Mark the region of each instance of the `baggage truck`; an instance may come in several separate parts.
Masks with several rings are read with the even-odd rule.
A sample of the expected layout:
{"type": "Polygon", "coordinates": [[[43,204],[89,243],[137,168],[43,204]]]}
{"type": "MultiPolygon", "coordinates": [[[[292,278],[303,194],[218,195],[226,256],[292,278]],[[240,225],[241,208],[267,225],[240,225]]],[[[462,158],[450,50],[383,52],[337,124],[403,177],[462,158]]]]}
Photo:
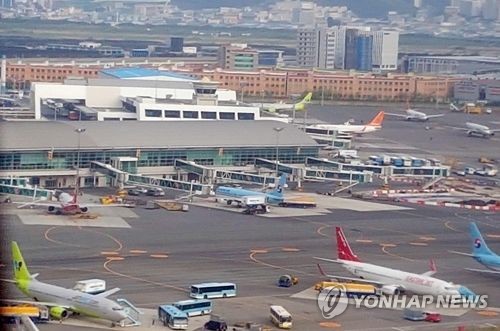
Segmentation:
{"type": "Polygon", "coordinates": [[[79,291],[90,294],[97,294],[105,292],[106,288],[106,283],[104,280],[100,279],[88,279],[86,280],[82,280],[77,282],[74,287],[73,289],[79,291]]]}

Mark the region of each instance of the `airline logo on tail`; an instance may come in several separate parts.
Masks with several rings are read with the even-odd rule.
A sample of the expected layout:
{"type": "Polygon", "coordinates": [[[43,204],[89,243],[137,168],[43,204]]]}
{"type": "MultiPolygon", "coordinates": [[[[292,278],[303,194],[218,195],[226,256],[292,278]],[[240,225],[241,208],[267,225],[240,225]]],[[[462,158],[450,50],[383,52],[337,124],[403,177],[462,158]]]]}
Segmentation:
{"type": "Polygon", "coordinates": [[[278,183],[276,187],[269,195],[281,197],[283,195],[283,191],[284,187],[286,184],[287,175],[284,172],[280,177],[278,183]]]}
{"type": "Polygon", "coordinates": [[[368,126],[370,126],[381,127],[384,119],[385,114],[384,111],[380,111],[368,124],[368,126]]]}
{"type": "Polygon", "coordinates": [[[345,236],[341,227],[336,227],[337,248],[338,258],[338,259],[343,260],[353,261],[360,262],[359,258],[357,256],[352,250],[345,236]]]}
{"type": "Polygon", "coordinates": [[[295,110],[304,110],[305,108],[305,104],[311,103],[310,102],[312,98],[312,92],[309,92],[299,103],[295,104],[295,110]]]}
{"type": "Polygon", "coordinates": [[[478,238],[477,237],[474,241],[474,244],[475,248],[480,248],[481,246],[481,240],[478,238]]]}

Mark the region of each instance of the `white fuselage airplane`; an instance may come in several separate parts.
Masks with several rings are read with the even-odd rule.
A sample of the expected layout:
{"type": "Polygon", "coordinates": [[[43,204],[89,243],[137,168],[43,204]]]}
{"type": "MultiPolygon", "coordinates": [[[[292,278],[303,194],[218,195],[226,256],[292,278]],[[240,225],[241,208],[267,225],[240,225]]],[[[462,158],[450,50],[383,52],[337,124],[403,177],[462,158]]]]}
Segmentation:
{"type": "Polygon", "coordinates": [[[47,208],[48,212],[57,214],[58,215],[73,215],[87,212],[89,207],[94,208],[101,207],[128,206],[124,204],[116,205],[89,204],[80,204],[77,199],[78,195],[77,190],[74,195],[69,194],[65,192],[61,192],[57,195],[58,203],[50,202],[28,202],[24,203],[18,202],[13,202],[21,205],[17,208],[22,208],[28,206],[41,206],[47,208]]]}
{"type": "Polygon", "coordinates": [[[368,124],[364,125],[356,125],[352,124],[348,121],[343,124],[323,124],[311,125],[306,127],[306,132],[313,130],[335,131],[340,134],[355,134],[359,135],[372,132],[377,131],[381,129],[384,118],[384,112],[380,111],[368,124]]]}
{"type": "Polygon", "coordinates": [[[297,111],[301,111],[305,109],[306,104],[310,103],[312,97],[312,93],[310,91],[300,102],[292,104],[282,103],[284,102],[276,103],[253,103],[250,105],[257,107],[258,107],[262,110],[270,112],[290,111],[294,110],[297,111]]]}
{"type": "Polygon", "coordinates": [[[466,123],[466,128],[461,128],[462,130],[466,130],[469,136],[477,135],[487,138],[485,137],[490,137],[494,135],[496,131],[500,131],[500,129],[490,129],[489,127],[480,124],[469,122],[466,123]]]}
{"type": "Polygon", "coordinates": [[[37,274],[31,275],[28,270],[19,248],[16,242],[12,242],[12,253],[14,272],[14,282],[19,289],[26,295],[31,298],[39,304],[47,306],[52,317],[58,319],[63,319],[69,316],[70,312],[77,313],[88,316],[109,320],[116,324],[123,324],[128,317],[123,307],[114,301],[106,297],[117,292],[120,288],[115,288],[111,290],[95,295],[90,294],[45,283],[36,279],[37,274]]]}
{"type": "Polygon", "coordinates": [[[336,230],[338,257],[336,260],[320,258],[315,258],[317,259],[340,264],[357,278],[323,274],[328,277],[344,280],[369,283],[380,287],[382,293],[389,295],[399,294],[401,292],[408,291],[415,294],[426,295],[447,295],[457,297],[470,297],[476,295],[464,286],[454,284],[443,280],[431,277],[436,271],[434,262],[431,263],[431,270],[422,274],[418,274],[361,262],[351,249],[347,241],[341,228],[337,226],[336,230]]]}
{"type": "Polygon", "coordinates": [[[388,113],[385,114],[392,116],[402,117],[409,121],[413,120],[418,121],[427,121],[431,118],[440,117],[444,116],[444,114],[440,114],[428,115],[426,113],[418,111],[412,109],[409,109],[405,110],[406,114],[388,113]]]}

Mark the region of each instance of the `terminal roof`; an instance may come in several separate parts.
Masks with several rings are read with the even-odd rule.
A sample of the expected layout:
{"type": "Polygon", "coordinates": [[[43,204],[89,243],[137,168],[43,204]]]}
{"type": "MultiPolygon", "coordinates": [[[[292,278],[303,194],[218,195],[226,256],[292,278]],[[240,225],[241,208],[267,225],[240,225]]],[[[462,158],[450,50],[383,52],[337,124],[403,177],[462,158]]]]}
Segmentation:
{"type": "Polygon", "coordinates": [[[81,133],[81,140],[80,145],[82,149],[102,150],[107,149],[128,149],[132,148],[155,149],[216,148],[256,148],[277,146],[277,133],[273,128],[280,127],[285,128],[279,134],[279,146],[286,146],[317,147],[317,143],[305,133],[292,125],[270,120],[256,120],[254,121],[106,121],[102,122],[94,121],[34,121],[0,122],[0,150],[20,150],[77,149],[78,134],[74,130],[78,128],[85,128],[85,132],[81,133]]]}

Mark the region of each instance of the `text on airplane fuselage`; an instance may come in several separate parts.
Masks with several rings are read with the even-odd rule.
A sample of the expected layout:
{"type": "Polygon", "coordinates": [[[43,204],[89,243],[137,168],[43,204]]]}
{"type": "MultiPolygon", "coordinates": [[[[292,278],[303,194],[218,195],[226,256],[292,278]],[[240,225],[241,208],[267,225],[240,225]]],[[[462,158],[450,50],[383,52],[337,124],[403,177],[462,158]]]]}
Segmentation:
{"type": "Polygon", "coordinates": [[[424,279],[419,277],[413,276],[407,276],[405,280],[406,282],[424,286],[431,287],[434,282],[433,280],[424,279]]]}

